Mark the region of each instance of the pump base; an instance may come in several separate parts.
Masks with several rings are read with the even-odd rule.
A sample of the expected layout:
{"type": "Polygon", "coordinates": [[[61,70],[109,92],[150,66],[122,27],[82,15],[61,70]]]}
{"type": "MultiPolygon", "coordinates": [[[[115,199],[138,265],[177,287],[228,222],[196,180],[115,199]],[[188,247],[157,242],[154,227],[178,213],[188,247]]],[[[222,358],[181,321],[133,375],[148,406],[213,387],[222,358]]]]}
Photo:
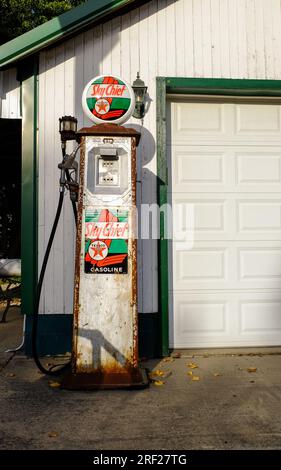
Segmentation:
{"type": "Polygon", "coordinates": [[[83,390],[118,389],[140,389],[148,386],[149,382],[146,370],[138,368],[131,372],[108,373],[102,372],[75,374],[71,372],[65,375],[62,380],[60,388],[70,390],[83,390]]]}

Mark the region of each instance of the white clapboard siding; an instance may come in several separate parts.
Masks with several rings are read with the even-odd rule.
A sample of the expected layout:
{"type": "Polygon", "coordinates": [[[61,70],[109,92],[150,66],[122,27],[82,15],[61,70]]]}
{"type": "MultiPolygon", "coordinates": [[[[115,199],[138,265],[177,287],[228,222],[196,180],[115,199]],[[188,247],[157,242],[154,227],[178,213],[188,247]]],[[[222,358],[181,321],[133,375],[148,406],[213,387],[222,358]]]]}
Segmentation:
{"type": "Polygon", "coordinates": [[[16,74],[17,72],[15,68],[0,72],[0,118],[20,118],[20,85],[16,78],[16,74]]]}
{"type": "MultiPolygon", "coordinates": [[[[39,247],[40,259],[45,248],[55,213],[58,194],[58,176],[57,164],[60,159],[58,124],[58,115],[74,113],[79,120],[79,127],[90,124],[83,114],[81,106],[81,96],[84,86],[93,76],[104,73],[112,73],[120,76],[132,83],[138,71],[147,84],[150,99],[149,110],[142,123],[132,118],[130,122],[143,133],[138,153],[139,202],[152,203],[156,201],[156,159],[155,155],[156,123],[156,76],[167,76],[221,78],[281,79],[281,9],[279,0],[154,0],[145,5],[94,28],[40,54],[39,159],[39,191],[40,197],[39,228],[39,247]]],[[[74,240],[74,229],[69,201],[66,201],[63,218],[51,257],[47,275],[41,309],[45,313],[68,313],[72,311],[74,240]]],[[[157,295],[157,242],[145,240],[139,243],[139,312],[156,312],[158,308],[157,295]]]]}

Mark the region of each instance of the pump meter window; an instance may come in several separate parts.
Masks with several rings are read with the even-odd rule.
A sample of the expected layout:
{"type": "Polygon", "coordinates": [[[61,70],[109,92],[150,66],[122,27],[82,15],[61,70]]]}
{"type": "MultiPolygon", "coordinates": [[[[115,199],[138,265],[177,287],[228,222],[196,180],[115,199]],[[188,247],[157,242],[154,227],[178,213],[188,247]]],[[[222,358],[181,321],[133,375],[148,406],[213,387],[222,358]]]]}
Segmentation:
{"type": "Polygon", "coordinates": [[[116,147],[99,146],[97,147],[92,147],[88,153],[87,187],[88,190],[94,195],[98,195],[102,197],[106,197],[106,195],[117,195],[121,196],[128,189],[128,154],[126,150],[120,146],[116,147]]]}
{"type": "Polygon", "coordinates": [[[110,155],[106,154],[101,154],[103,155],[98,156],[97,161],[98,168],[97,169],[97,177],[98,179],[97,184],[100,186],[118,186],[120,183],[120,179],[119,158],[115,151],[115,154],[110,155]]]}

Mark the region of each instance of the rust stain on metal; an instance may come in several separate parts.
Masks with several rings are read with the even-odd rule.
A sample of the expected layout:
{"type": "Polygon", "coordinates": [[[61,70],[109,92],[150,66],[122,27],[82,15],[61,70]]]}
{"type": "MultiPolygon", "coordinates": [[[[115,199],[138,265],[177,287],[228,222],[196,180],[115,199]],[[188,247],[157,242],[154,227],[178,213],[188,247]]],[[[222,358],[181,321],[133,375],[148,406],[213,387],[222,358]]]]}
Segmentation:
{"type": "MultiPolygon", "coordinates": [[[[132,243],[131,258],[132,280],[131,305],[132,310],[133,346],[133,355],[132,362],[134,367],[138,367],[138,324],[137,301],[137,242],[136,238],[132,238],[132,243]]],[[[132,205],[136,207],[136,175],[137,171],[136,164],[136,147],[138,143],[135,137],[132,138],[131,159],[131,174],[132,196],[132,205]]],[[[131,223],[134,223],[133,219],[131,223]]]]}
{"type": "Polygon", "coordinates": [[[90,127],[85,127],[81,129],[77,132],[78,140],[82,136],[90,135],[95,136],[101,135],[108,136],[117,136],[132,137],[136,139],[138,145],[141,135],[139,132],[132,128],[129,128],[115,124],[111,123],[102,123],[98,125],[94,125],[90,127]]]}
{"type": "Polygon", "coordinates": [[[72,359],[72,369],[75,373],[76,365],[77,344],[78,334],[78,323],[80,306],[79,302],[80,280],[80,265],[81,243],[82,226],[83,204],[84,179],[85,159],[85,138],[82,137],[81,142],[80,160],[79,169],[79,185],[78,202],[77,217],[76,240],[75,263],[74,285],[74,289],[73,328],[73,336],[72,359]]]}
{"type": "Polygon", "coordinates": [[[135,368],[133,365],[133,357],[131,351],[125,354],[126,360],[125,364],[120,364],[117,359],[111,358],[106,361],[102,366],[95,367],[95,368],[83,365],[82,360],[79,364],[79,373],[86,373],[90,374],[95,373],[105,373],[120,374],[128,372],[133,373],[135,368]]]}
{"type": "MultiPolygon", "coordinates": [[[[115,313],[118,319],[122,310],[122,305],[128,305],[126,321],[120,322],[120,334],[122,334],[122,328],[126,328],[130,336],[130,344],[129,349],[124,348],[120,354],[108,350],[102,360],[99,352],[95,354],[92,345],[89,351],[85,341],[79,344],[79,318],[84,307],[80,306],[79,297],[80,293],[81,257],[83,219],[85,178],[86,136],[122,136],[131,138],[131,216],[132,223],[133,209],[136,204],[136,147],[139,143],[140,133],[135,130],[112,124],[103,124],[90,128],[83,128],[78,132],[81,143],[78,212],[75,263],[74,308],[74,323],[72,369],[76,381],[86,381],[85,376],[92,376],[92,380],[97,383],[118,384],[122,383],[127,384],[140,381],[141,375],[138,366],[138,328],[137,305],[137,241],[135,235],[130,239],[128,254],[128,280],[125,286],[122,276],[115,274],[110,278],[104,278],[104,283],[114,280],[114,288],[119,292],[116,297],[118,308],[109,311],[106,303],[103,304],[103,314],[109,317],[115,313]],[[87,362],[88,357],[93,359],[93,363],[87,362]]],[[[108,339],[105,334],[105,344],[102,334],[94,344],[100,346],[102,351],[108,339]]],[[[87,306],[86,313],[88,317],[91,311],[87,306]]],[[[92,339],[90,335],[82,339],[92,339]]],[[[97,328],[93,322],[92,329],[97,328]]],[[[109,321],[107,327],[112,328],[109,321]]],[[[96,305],[99,298],[95,297],[96,305]]],[[[94,296],[99,296],[98,291],[94,296]]],[[[119,335],[119,325],[117,329],[119,335]]],[[[102,302],[98,305],[102,306],[102,302]]]]}

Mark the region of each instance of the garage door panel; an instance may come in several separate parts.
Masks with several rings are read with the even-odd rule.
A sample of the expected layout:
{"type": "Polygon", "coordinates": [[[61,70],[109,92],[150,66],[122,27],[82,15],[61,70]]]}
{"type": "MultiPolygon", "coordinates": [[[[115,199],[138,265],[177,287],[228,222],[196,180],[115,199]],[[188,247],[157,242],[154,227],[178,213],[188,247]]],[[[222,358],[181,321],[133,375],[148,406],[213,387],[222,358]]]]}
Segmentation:
{"type": "Polygon", "coordinates": [[[168,152],[172,161],[172,167],[170,185],[173,189],[173,193],[182,192],[188,193],[191,192],[257,192],[261,193],[266,192],[281,192],[281,148],[275,146],[271,148],[264,146],[215,146],[210,144],[205,146],[199,145],[173,146],[168,152]]]}
{"type": "Polygon", "coordinates": [[[281,341],[281,298],[279,293],[273,292],[260,293],[256,291],[250,292],[241,292],[225,291],[227,292],[199,293],[189,292],[175,295],[173,307],[174,315],[170,320],[173,326],[170,330],[170,345],[176,347],[188,347],[192,348],[201,347],[234,347],[253,346],[280,345],[281,341]]]}
{"type": "Polygon", "coordinates": [[[239,279],[242,285],[254,281],[260,285],[262,284],[264,288],[269,286],[277,288],[281,288],[281,248],[258,247],[260,248],[239,248],[239,279]]]}
{"type": "Polygon", "coordinates": [[[186,224],[185,219],[192,216],[192,222],[191,226],[194,233],[195,240],[202,240],[209,239],[212,237],[217,240],[226,239],[233,239],[234,235],[233,227],[236,221],[228,215],[234,212],[231,207],[234,202],[226,198],[222,195],[215,195],[212,193],[199,195],[182,193],[173,194],[173,211],[181,213],[181,220],[178,216],[176,221],[174,218],[174,223],[175,237],[177,230],[182,231],[186,224]]]}
{"type": "Polygon", "coordinates": [[[250,105],[242,104],[237,104],[235,107],[235,129],[238,135],[242,134],[245,136],[251,136],[254,132],[254,135],[258,134],[259,136],[276,135],[281,138],[280,111],[280,105],[276,105],[270,104],[271,105],[249,104],[250,105]]]}
{"type": "Polygon", "coordinates": [[[231,181],[227,178],[228,174],[232,175],[233,171],[227,171],[230,165],[228,155],[228,150],[220,147],[212,147],[212,148],[197,146],[186,147],[174,147],[172,151],[172,181],[173,193],[182,192],[224,192],[227,188],[231,181]]]}
{"type": "Polygon", "coordinates": [[[257,185],[261,191],[265,185],[269,185],[270,189],[278,190],[281,191],[281,153],[280,148],[274,151],[268,148],[263,151],[259,148],[258,149],[254,148],[253,149],[245,148],[245,150],[240,150],[235,152],[236,158],[236,165],[237,183],[241,186],[242,192],[244,186],[248,186],[249,190],[257,185]]]}
{"type": "Polygon", "coordinates": [[[178,102],[172,104],[171,117],[173,124],[173,131],[171,135],[168,131],[167,143],[185,144],[189,142],[193,142],[199,137],[201,142],[212,142],[213,144],[219,140],[222,142],[234,144],[246,142],[254,146],[258,142],[266,141],[279,143],[281,135],[281,119],[280,121],[281,107],[279,104],[274,105],[223,103],[186,103],[178,102]]]}
{"type": "Polygon", "coordinates": [[[192,137],[204,134],[208,136],[214,135],[217,137],[227,134],[227,130],[226,126],[228,121],[225,117],[226,108],[220,104],[214,104],[211,108],[208,103],[199,103],[196,107],[191,103],[175,103],[172,110],[172,119],[174,127],[173,131],[173,135],[176,140],[182,136],[192,136],[192,137]]]}
{"type": "Polygon", "coordinates": [[[180,242],[173,242],[173,263],[174,267],[173,286],[173,291],[189,289],[251,289],[255,288],[276,289],[281,289],[281,246],[280,242],[264,242],[253,249],[252,242],[243,242],[227,243],[223,244],[219,242],[197,242],[192,249],[186,249],[184,245],[180,242]],[[278,245],[274,247],[273,244],[278,245]]]}
{"type": "Polygon", "coordinates": [[[281,240],[281,195],[275,194],[273,199],[272,194],[266,194],[261,198],[261,193],[235,193],[223,194],[205,193],[201,194],[189,193],[168,193],[172,200],[172,206],[174,215],[174,237],[180,236],[186,229],[192,230],[194,241],[214,240],[244,241],[249,240],[261,241],[270,240],[281,240]]]}
{"type": "Polygon", "coordinates": [[[256,242],[260,240],[281,240],[281,200],[280,196],[274,199],[269,195],[260,200],[260,195],[244,196],[245,197],[236,200],[237,237],[236,239],[243,240],[253,240],[256,242]]]}
{"type": "Polygon", "coordinates": [[[281,300],[271,300],[264,299],[257,302],[256,298],[239,302],[240,311],[240,318],[241,334],[246,335],[253,335],[268,334],[266,335],[274,334],[280,337],[281,333],[281,300]]]}

